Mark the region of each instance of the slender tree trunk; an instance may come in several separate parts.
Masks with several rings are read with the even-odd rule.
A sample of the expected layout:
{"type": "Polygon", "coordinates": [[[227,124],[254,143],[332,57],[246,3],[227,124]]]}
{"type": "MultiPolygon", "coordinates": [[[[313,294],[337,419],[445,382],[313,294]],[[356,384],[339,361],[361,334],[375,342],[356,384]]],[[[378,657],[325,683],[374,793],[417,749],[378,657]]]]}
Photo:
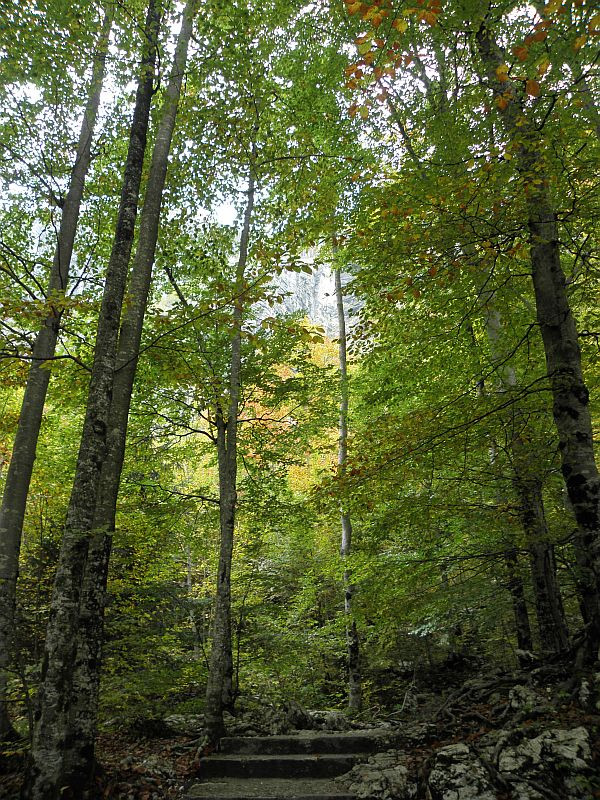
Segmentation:
{"type": "MultiPolygon", "coordinates": [[[[531,573],[540,641],[542,651],[553,654],[563,652],[569,646],[569,636],[556,571],[556,566],[544,509],[542,487],[538,474],[537,459],[530,446],[524,441],[522,429],[526,424],[520,409],[516,407],[512,423],[512,434],[509,439],[512,459],[513,485],[519,504],[519,514],[530,556],[531,573]]],[[[498,377],[503,391],[513,390],[518,382],[513,367],[502,363],[504,355],[501,346],[501,315],[497,309],[488,305],[486,313],[486,330],[493,362],[498,364],[498,377]]]]}
{"type": "Polygon", "coordinates": [[[212,634],[212,645],[209,674],[206,688],[205,721],[208,739],[215,745],[224,734],[223,710],[233,705],[233,691],[232,687],[233,669],[231,622],[231,569],[237,496],[237,430],[241,381],[241,340],[244,297],[244,277],[248,255],[248,249],[255,194],[255,178],[251,171],[248,188],[248,200],[244,217],[235,283],[235,301],[233,319],[234,334],[232,339],[230,369],[230,395],[227,419],[224,419],[222,410],[218,409],[216,419],[220,509],[220,550],[212,634]]]}
{"type": "Polygon", "coordinates": [[[186,545],[186,585],[188,601],[190,606],[188,617],[193,637],[193,654],[194,660],[199,661],[201,656],[201,651],[200,644],[201,638],[200,633],[192,605],[193,599],[193,584],[192,575],[193,565],[191,548],[186,545]]]}
{"type": "Polygon", "coordinates": [[[556,566],[552,544],[549,540],[549,534],[544,510],[542,490],[539,480],[526,478],[520,475],[515,478],[515,487],[520,499],[520,517],[525,534],[530,557],[531,572],[541,648],[543,652],[553,654],[560,653],[569,647],[569,636],[556,574],[556,566]]]}
{"type": "MultiPolygon", "coordinates": [[[[515,547],[508,547],[504,552],[504,560],[508,577],[507,587],[511,597],[518,649],[524,652],[529,652],[533,650],[533,642],[528,609],[523,582],[519,567],[517,551],[515,547]]],[[[500,316],[487,305],[485,319],[486,331],[494,360],[498,349],[498,342],[500,334],[500,316]]],[[[489,457],[490,467],[495,465],[497,458],[497,448],[493,442],[489,449],[489,457]]],[[[482,376],[477,382],[476,388],[478,397],[483,397],[485,393],[485,382],[482,376]]],[[[498,506],[502,505],[506,500],[500,488],[497,492],[497,502],[498,506]]],[[[518,659],[521,666],[525,666],[528,660],[524,655],[519,655],[518,659]]],[[[504,385],[506,377],[502,371],[500,376],[500,386],[504,385]]],[[[477,343],[473,329],[471,328],[471,336],[475,347],[477,343]]],[[[511,370],[513,377],[515,373],[511,370]]]]}
{"type": "Polygon", "coordinates": [[[12,732],[7,710],[6,681],[14,624],[14,616],[21,538],[27,500],[50,375],[45,363],[54,357],[62,313],[61,296],[67,291],[71,260],[85,182],[91,161],[91,144],[97,117],[105,71],[106,57],[113,15],[106,12],[96,48],[89,91],[68,191],[64,202],[47,293],[47,300],[57,299],[36,336],[15,439],[7,475],[0,513],[0,742],[12,732]]]}
{"type": "MultiPolygon", "coordinates": [[[[115,422],[112,413],[113,389],[118,329],[126,276],[117,269],[108,272],[96,343],[95,357],[81,446],[54,589],[47,635],[42,684],[34,742],[23,797],[27,800],[54,800],[62,790],[65,764],[63,753],[69,745],[70,702],[79,625],[79,608],[90,539],[102,540],[91,535],[97,524],[96,502],[99,498],[102,467],[107,455],[107,430],[115,422]]],[[[132,308],[141,309],[140,330],[147,298],[158,228],[162,195],[172,135],[191,31],[196,0],[190,0],[185,9],[172,72],[153,154],[130,289],[132,299],[124,321],[130,321],[132,308]],[[136,294],[133,287],[140,288],[140,265],[147,267],[147,290],[136,294]]],[[[102,591],[106,576],[88,573],[86,591],[90,596],[102,591]]],[[[90,559],[100,566],[108,562],[108,553],[103,561],[90,552],[90,559]]]]}
{"type": "Polygon", "coordinates": [[[542,155],[543,149],[540,134],[531,123],[522,124],[522,111],[519,93],[523,89],[513,81],[499,82],[496,70],[504,61],[504,55],[484,20],[476,35],[478,48],[489,84],[496,95],[504,98],[506,105],[500,112],[504,127],[511,138],[517,168],[523,183],[531,245],[532,277],[536,302],[537,320],[540,327],[553,397],[553,415],[559,438],[562,471],[577,524],[575,543],[578,591],[582,602],[587,630],[588,656],[595,659],[600,641],[600,479],[595,459],[589,403],[589,392],[584,380],[577,331],[566,290],[566,282],[560,259],[557,221],[542,155]]]}
{"type": "MultiPolygon", "coordinates": [[[[340,511],[342,538],[341,543],[341,556],[344,562],[344,580],[346,632],[348,671],[348,709],[353,712],[361,711],[362,697],[359,638],[355,619],[353,615],[352,602],[355,589],[347,563],[351,552],[352,540],[352,528],[350,514],[341,506],[340,511]]],[[[345,474],[347,461],[348,416],[349,398],[347,366],[347,338],[341,279],[341,273],[339,269],[334,274],[338,322],[340,389],[340,410],[338,436],[338,466],[341,477],[345,474]]]]}
{"type": "MultiPolygon", "coordinates": [[[[512,548],[505,551],[504,558],[508,576],[508,588],[511,596],[515,621],[518,648],[522,651],[529,652],[533,650],[533,644],[528,612],[523,583],[519,570],[518,559],[516,549],[512,548]]],[[[526,664],[521,656],[518,661],[523,665],[526,664]]]]}

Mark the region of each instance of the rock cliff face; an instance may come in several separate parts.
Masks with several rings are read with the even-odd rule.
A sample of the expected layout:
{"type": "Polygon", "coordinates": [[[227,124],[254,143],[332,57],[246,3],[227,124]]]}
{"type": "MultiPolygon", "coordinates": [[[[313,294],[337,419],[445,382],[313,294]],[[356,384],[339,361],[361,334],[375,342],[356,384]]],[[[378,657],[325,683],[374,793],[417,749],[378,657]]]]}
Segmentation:
{"type": "Polygon", "coordinates": [[[337,332],[337,317],[334,290],[334,284],[331,272],[328,268],[321,267],[314,270],[311,275],[300,272],[283,272],[276,281],[277,288],[287,295],[280,307],[284,313],[303,312],[316,325],[321,325],[329,336],[335,336],[337,332]]]}
{"type": "MultiPolygon", "coordinates": [[[[338,326],[334,279],[329,267],[320,266],[315,268],[311,275],[301,272],[283,272],[276,281],[276,288],[287,294],[280,308],[284,313],[303,312],[313,324],[322,326],[328,336],[335,338],[338,333],[338,326]]],[[[347,318],[349,309],[357,305],[352,297],[346,297],[345,302],[347,318]]],[[[351,278],[347,275],[342,275],[342,284],[346,285],[351,278]]]]}

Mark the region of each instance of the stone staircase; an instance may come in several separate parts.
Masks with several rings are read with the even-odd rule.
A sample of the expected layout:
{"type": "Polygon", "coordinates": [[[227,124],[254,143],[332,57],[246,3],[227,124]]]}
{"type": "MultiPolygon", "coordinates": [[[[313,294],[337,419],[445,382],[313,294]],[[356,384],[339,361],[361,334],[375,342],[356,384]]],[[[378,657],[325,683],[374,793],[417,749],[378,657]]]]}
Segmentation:
{"type": "Polygon", "coordinates": [[[221,740],[220,753],[200,759],[199,781],[189,786],[183,796],[184,800],[249,800],[356,800],[353,796],[343,792],[332,779],[350,770],[357,762],[386,747],[384,731],[371,730],[339,733],[302,732],[286,735],[255,737],[227,737],[221,740]]]}

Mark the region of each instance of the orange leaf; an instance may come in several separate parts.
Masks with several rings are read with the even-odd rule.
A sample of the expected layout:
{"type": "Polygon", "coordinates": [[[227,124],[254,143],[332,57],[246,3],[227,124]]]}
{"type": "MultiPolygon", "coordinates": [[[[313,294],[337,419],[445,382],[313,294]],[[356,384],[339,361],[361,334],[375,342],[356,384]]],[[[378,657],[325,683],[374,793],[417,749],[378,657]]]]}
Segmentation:
{"type": "Polygon", "coordinates": [[[525,46],[521,45],[522,46],[517,46],[513,48],[513,53],[518,60],[523,61],[527,60],[529,49],[525,46]]]}
{"type": "Polygon", "coordinates": [[[498,107],[501,111],[506,109],[508,106],[508,100],[502,96],[501,97],[500,95],[496,97],[496,103],[498,107]]]}
{"type": "Polygon", "coordinates": [[[544,41],[547,37],[548,36],[547,32],[543,30],[540,30],[531,36],[531,41],[534,42],[540,42],[544,41]]]}
{"type": "Polygon", "coordinates": [[[437,19],[437,14],[433,11],[424,11],[420,16],[421,19],[431,26],[435,26],[437,19]]]}
{"type": "Polygon", "coordinates": [[[526,80],[526,90],[527,94],[533,97],[539,97],[541,89],[539,82],[535,80],[526,80]]]}

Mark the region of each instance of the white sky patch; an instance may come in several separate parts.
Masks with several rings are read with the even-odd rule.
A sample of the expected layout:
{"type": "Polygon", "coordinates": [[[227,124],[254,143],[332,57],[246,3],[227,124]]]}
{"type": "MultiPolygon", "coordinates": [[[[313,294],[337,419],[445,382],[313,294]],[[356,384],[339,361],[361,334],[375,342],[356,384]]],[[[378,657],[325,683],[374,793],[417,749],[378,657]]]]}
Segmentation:
{"type": "Polygon", "coordinates": [[[234,206],[229,202],[226,201],[215,207],[214,211],[214,215],[218,223],[222,225],[232,225],[236,222],[237,216],[237,212],[234,206]]]}

